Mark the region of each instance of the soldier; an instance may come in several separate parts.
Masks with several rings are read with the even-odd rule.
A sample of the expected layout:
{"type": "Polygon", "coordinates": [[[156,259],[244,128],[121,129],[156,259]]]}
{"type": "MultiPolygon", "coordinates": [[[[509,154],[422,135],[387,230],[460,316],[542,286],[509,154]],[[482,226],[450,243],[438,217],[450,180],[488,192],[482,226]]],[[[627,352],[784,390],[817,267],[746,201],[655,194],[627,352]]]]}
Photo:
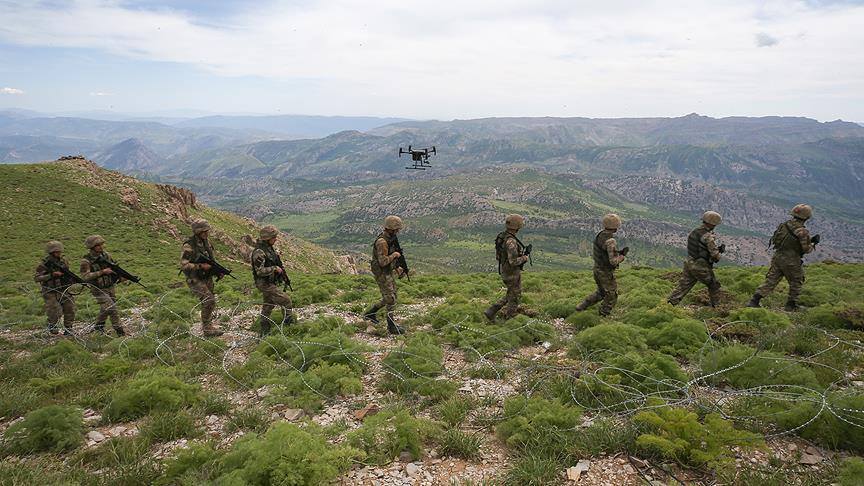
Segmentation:
{"type": "Polygon", "coordinates": [[[269,334],[272,322],[270,315],[276,306],[281,307],[283,314],[281,322],[283,326],[294,322],[294,318],[291,312],[292,302],[288,294],[282,291],[276,284],[287,278],[279,255],[273,246],[277,240],[279,234],[276,227],[269,225],[260,229],[260,236],[251,254],[252,273],[256,287],[262,292],[263,300],[259,322],[260,328],[259,337],[263,337],[269,334]]]}
{"type": "Polygon", "coordinates": [[[620,217],[615,214],[609,213],[602,218],[603,230],[596,235],[593,247],[593,258],[594,262],[593,273],[594,279],[597,285],[597,290],[576,306],[576,311],[582,311],[602,300],[599,314],[604,317],[609,315],[617,301],[618,294],[617,289],[617,282],[614,274],[615,270],[624,259],[629,251],[629,246],[618,252],[614,235],[622,224],[620,217]]]}
{"type": "Polygon", "coordinates": [[[180,264],[181,271],[185,274],[188,287],[199,300],[201,307],[201,317],[203,334],[208,337],[219,336],[223,334],[222,330],[214,326],[212,322],[216,309],[216,298],[214,292],[214,283],[210,263],[196,263],[202,258],[213,261],[214,257],[213,247],[209,240],[210,225],[206,220],[200,219],[192,222],[191,226],[194,234],[184,244],[180,264]]]}
{"type": "Polygon", "coordinates": [[[116,301],[115,285],[120,279],[108,265],[115,263],[109,254],[104,249],[105,239],[99,235],[90,235],[85,240],[85,245],[90,251],[82,257],[80,264],[80,270],[81,278],[87,282],[90,287],[92,296],[100,306],[100,311],[93,332],[105,333],[105,323],[109,316],[113,327],[118,336],[126,335],[125,330],[120,323],[120,319],[116,301]]]}
{"type": "Polygon", "coordinates": [[[72,335],[72,327],[75,317],[75,308],[74,295],[68,291],[73,282],[64,276],[62,269],[68,270],[68,262],[63,256],[63,245],[58,241],[49,241],[46,245],[46,256],[36,269],[34,277],[35,281],[41,284],[41,292],[47,317],[47,333],[58,334],[57,328],[62,314],[64,327],[64,335],[72,335]]]}
{"type": "Polygon", "coordinates": [[[805,227],[805,223],[812,215],[812,208],[805,204],[798,204],[790,212],[793,218],[779,225],[771,238],[771,245],[775,250],[768,272],[762,285],[758,287],[747,305],[749,307],[760,307],[760,300],[772,292],[783,277],[787,279],[789,286],[788,298],[784,308],[787,312],[798,310],[798,301],[804,281],[803,260],[803,255],[812,252],[820,240],[820,235],[816,235],[811,238],[808,231],[805,227]]]}
{"type": "Polygon", "coordinates": [[[393,274],[401,277],[404,273],[403,269],[394,264],[402,255],[397,251],[390,251],[398,244],[397,235],[404,226],[402,220],[398,216],[390,215],[385,218],[383,232],[378,235],[374,242],[371,263],[371,270],[379,287],[382,299],[365,312],[364,319],[378,325],[377,313],[380,309],[386,307],[387,315],[387,329],[390,334],[404,334],[404,329],[397,325],[393,318],[393,311],[395,307],[397,296],[395,280],[393,274]]]}
{"type": "Polygon", "coordinates": [[[520,229],[524,227],[524,218],[517,214],[510,214],[505,219],[505,231],[498,234],[495,241],[496,249],[496,257],[499,267],[499,273],[506,288],[506,294],[483,312],[489,322],[494,322],[497,314],[501,309],[505,307],[504,318],[509,319],[516,315],[519,305],[522,291],[521,284],[521,273],[525,263],[529,261],[530,247],[525,246],[516,236],[520,229]]]}
{"type": "Polygon", "coordinates": [[[720,261],[721,253],[725,252],[725,245],[716,246],[713,230],[721,223],[721,216],[717,212],[708,211],[703,214],[702,219],[703,224],[690,232],[687,242],[687,249],[688,257],[685,261],[681,277],[677,287],[669,296],[668,301],[671,305],[677,305],[698,281],[704,284],[708,287],[710,304],[713,308],[718,304],[720,285],[713,271],[713,264],[720,261]]]}

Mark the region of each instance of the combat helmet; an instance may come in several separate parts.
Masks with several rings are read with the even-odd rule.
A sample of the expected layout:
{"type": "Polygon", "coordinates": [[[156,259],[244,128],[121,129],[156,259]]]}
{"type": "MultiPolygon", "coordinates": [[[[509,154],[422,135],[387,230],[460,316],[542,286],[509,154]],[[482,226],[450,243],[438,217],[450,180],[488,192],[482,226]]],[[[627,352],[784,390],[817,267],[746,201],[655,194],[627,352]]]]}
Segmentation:
{"type": "Polygon", "coordinates": [[[398,216],[390,215],[385,218],[384,223],[384,228],[390,230],[401,230],[404,226],[402,219],[398,216]]]}
{"type": "Polygon", "coordinates": [[[706,211],[701,218],[704,223],[710,224],[714,226],[717,226],[721,224],[722,219],[720,214],[714,211],[706,211]]]}
{"type": "Polygon", "coordinates": [[[602,224],[605,229],[619,229],[622,223],[621,218],[617,214],[611,213],[607,213],[609,214],[604,215],[602,219],[602,224]]]}
{"type": "Polygon", "coordinates": [[[806,204],[799,204],[792,208],[790,212],[791,215],[802,220],[809,220],[812,216],[812,207],[806,204]]]}
{"type": "Polygon", "coordinates": [[[91,235],[86,238],[84,244],[89,249],[93,249],[95,246],[104,244],[105,240],[102,236],[98,235],[91,235]]]}
{"type": "Polygon", "coordinates": [[[197,219],[190,224],[194,234],[199,234],[203,232],[212,230],[209,224],[206,219],[197,219]]]}
{"type": "Polygon", "coordinates": [[[261,240],[268,240],[272,238],[277,237],[279,233],[278,229],[272,225],[267,225],[262,227],[259,232],[259,236],[261,240]]]}
{"type": "Polygon", "coordinates": [[[525,221],[524,217],[518,214],[511,214],[506,217],[505,222],[505,226],[507,229],[518,230],[525,226],[525,221]]]}
{"type": "Polygon", "coordinates": [[[64,250],[63,244],[60,241],[53,240],[46,243],[46,247],[45,248],[46,254],[51,254],[55,252],[63,252],[64,250]]]}

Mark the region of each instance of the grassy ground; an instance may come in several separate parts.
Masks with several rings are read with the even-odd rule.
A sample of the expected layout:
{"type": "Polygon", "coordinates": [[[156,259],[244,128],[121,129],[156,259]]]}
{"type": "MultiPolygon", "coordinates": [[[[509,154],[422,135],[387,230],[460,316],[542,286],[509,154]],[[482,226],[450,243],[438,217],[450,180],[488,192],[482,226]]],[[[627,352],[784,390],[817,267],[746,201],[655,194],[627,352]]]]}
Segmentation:
{"type": "MultiPolygon", "coordinates": [[[[40,333],[39,295],[3,285],[0,383],[6,392],[0,399],[0,482],[7,484],[317,484],[428,483],[453,479],[468,484],[563,484],[564,470],[587,458],[593,463],[583,484],[638,484],[649,475],[653,480],[735,484],[855,484],[861,464],[847,457],[864,454],[864,352],[864,265],[821,264],[808,266],[802,313],[782,312],[783,294],[764,299],[765,309],[740,308],[763,277],[764,269],[728,267],[717,270],[725,292],[723,305],[715,310],[701,306],[706,294],[697,288],[678,309],[663,303],[675,280],[675,272],[626,266],[619,271],[621,298],[611,318],[601,320],[594,310],[577,314],[573,308],[594,286],[589,272],[525,272],[524,305],[538,314],[492,325],[483,321],[482,309],[503,292],[495,274],[422,275],[399,281],[399,318],[410,332],[397,340],[365,327],[357,315],[378,296],[370,276],[297,275],[294,297],[300,322],[262,341],[255,336],[256,294],[243,286],[220,286],[220,318],[229,332],[221,338],[202,339],[186,288],[120,289],[125,321],[134,334],[124,339],[79,334],[73,339],[50,338],[40,333]],[[393,460],[401,454],[415,469],[393,460]],[[106,437],[95,442],[93,430],[106,437]]],[[[92,313],[86,314],[78,330],[92,323],[92,313]]]]}

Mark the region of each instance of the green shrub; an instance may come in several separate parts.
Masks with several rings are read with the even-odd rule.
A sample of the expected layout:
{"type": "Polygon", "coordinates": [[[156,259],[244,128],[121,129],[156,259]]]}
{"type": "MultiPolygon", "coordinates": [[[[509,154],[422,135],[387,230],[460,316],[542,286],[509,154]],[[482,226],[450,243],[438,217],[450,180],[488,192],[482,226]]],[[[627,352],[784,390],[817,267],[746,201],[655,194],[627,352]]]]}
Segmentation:
{"type": "Polygon", "coordinates": [[[574,312],[565,319],[565,322],[570,325],[574,330],[579,331],[595,326],[601,323],[601,318],[598,313],[590,312],[574,312]]]}
{"type": "Polygon", "coordinates": [[[91,364],[95,361],[94,355],[83,347],[75,342],[70,340],[61,340],[55,344],[45,348],[35,355],[34,354],[35,361],[46,367],[54,367],[85,366],[91,364]]]}
{"type": "Polygon", "coordinates": [[[199,386],[185,383],[173,375],[170,371],[157,369],[139,374],[126,385],[118,389],[112,396],[112,400],[106,408],[104,414],[107,419],[111,421],[129,420],[143,416],[153,411],[176,411],[194,404],[199,397],[199,386]]]}
{"type": "Polygon", "coordinates": [[[239,430],[258,432],[262,432],[266,430],[268,425],[268,415],[262,410],[256,407],[245,407],[232,414],[225,427],[228,432],[233,432],[239,430]]]}
{"type": "Polygon", "coordinates": [[[257,381],[255,386],[271,385],[271,393],[268,397],[268,401],[280,403],[310,411],[318,410],[325,400],[340,396],[346,396],[360,393],[363,388],[362,382],[353,370],[346,365],[338,364],[333,364],[323,361],[310,368],[305,372],[292,371],[285,375],[273,373],[269,377],[257,381]]]}
{"type": "Polygon", "coordinates": [[[514,397],[506,400],[504,404],[504,417],[497,429],[497,434],[505,441],[508,446],[525,451],[531,450],[540,453],[546,453],[563,448],[574,441],[578,431],[576,427],[580,424],[581,410],[577,408],[554,401],[536,397],[527,398],[523,397],[514,397]]]}
{"type": "Polygon", "coordinates": [[[689,356],[703,347],[708,339],[708,335],[704,323],[691,319],[674,319],[648,331],[647,343],[651,349],[679,357],[689,356]]]}
{"type": "Polygon", "coordinates": [[[804,322],[809,325],[827,329],[839,329],[847,326],[846,321],[837,315],[837,311],[835,307],[830,305],[819,305],[821,306],[811,308],[806,311],[804,315],[804,322]]]}
{"type": "Polygon", "coordinates": [[[51,405],[33,411],[27,414],[24,419],[10,426],[4,433],[5,450],[14,454],[27,454],[35,452],[47,451],[58,452],[77,448],[83,441],[83,418],[81,410],[66,406],[51,405]]]}
{"type": "Polygon", "coordinates": [[[820,386],[815,374],[812,370],[796,362],[790,360],[780,353],[764,351],[759,352],[748,346],[735,344],[730,346],[720,348],[706,354],[701,361],[703,375],[713,375],[709,380],[715,383],[726,382],[736,388],[749,388],[764,385],[795,385],[818,390],[820,386]]]}
{"type": "Polygon", "coordinates": [[[552,318],[566,318],[575,312],[578,302],[572,298],[566,298],[553,301],[546,304],[542,307],[542,312],[552,318]]]}
{"type": "Polygon", "coordinates": [[[689,379],[686,374],[672,357],[655,351],[646,351],[641,353],[632,352],[610,358],[606,361],[607,365],[615,368],[604,368],[598,373],[605,382],[618,384],[645,392],[668,392],[677,390],[689,379]]]}
{"type": "Polygon", "coordinates": [[[134,486],[145,486],[154,484],[161,473],[159,466],[151,456],[150,443],[146,437],[139,436],[134,438],[126,437],[121,438],[117,437],[102,442],[98,447],[84,451],[81,455],[84,463],[89,464],[91,468],[105,471],[99,478],[101,484],[120,484],[134,486]]]}
{"type": "Polygon", "coordinates": [[[164,472],[157,484],[162,485],[194,485],[214,480],[219,475],[221,468],[219,461],[223,454],[217,450],[212,443],[205,443],[191,442],[187,448],[181,449],[175,457],[167,462],[164,472]]]}
{"type": "Polygon", "coordinates": [[[600,419],[594,421],[591,425],[581,430],[568,452],[575,458],[597,456],[603,454],[613,454],[623,452],[633,452],[637,433],[636,429],[629,421],[621,423],[608,419],[600,419]]]}
{"type": "Polygon", "coordinates": [[[478,434],[467,433],[461,430],[453,428],[445,431],[439,441],[439,445],[438,452],[443,456],[448,456],[466,459],[472,459],[478,457],[483,441],[482,437],[478,434]]]}
{"type": "Polygon", "coordinates": [[[152,442],[160,442],[171,441],[182,438],[194,438],[200,436],[201,432],[195,424],[195,420],[188,411],[182,410],[178,412],[171,411],[169,412],[161,412],[151,415],[143,425],[141,432],[146,437],[152,442]]]}
{"type": "Polygon", "coordinates": [[[701,423],[695,413],[681,408],[664,407],[638,413],[634,418],[634,422],[646,431],[637,437],[636,444],[637,448],[649,455],[667,460],[673,460],[683,465],[716,468],[734,465],[734,454],[733,447],[752,448],[761,446],[763,442],[760,435],[746,431],[736,430],[731,422],[724,420],[719,414],[708,414],[701,423]]]}
{"type": "Polygon", "coordinates": [[[362,426],[348,434],[348,440],[351,445],[365,451],[371,461],[377,464],[385,464],[404,451],[410,452],[414,459],[422,458],[425,443],[441,436],[441,429],[439,425],[429,420],[413,416],[404,408],[390,408],[366,418],[362,426]]]}
{"type": "Polygon", "coordinates": [[[574,345],[569,352],[572,357],[579,357],[584,353],[594,353],[604,351],[611,351],[615,353],[624,353],[632,351],[639,351],[647,349],[644,329],[628,324],[613,322],[598,325],[584,330],[577,334],[574,340],[574,345]]]}
{"type": "Polygon", "coordinates": [[[221,394],[213,392],[208,392],[203,394],[196,407],[201,415],[225,415],[231,410],[231,402],[221,394]]]}
{"type": "Polygon", "coordinates": [[[466,418],[469,413],[475,405],[473,399],[470,397],[454,396],[442,402],[438,406],[438,411],[442,421],[452,427],[460,425],[466,418]]]}
{"type": "Polygon", "coordinates": [[[687,313],[681,308],[664,303],[653,308],[642,310],[630,311],[624,316],[623,321],[625,323],[648,329],[653,328],[658,328],[675,320],[687,317],[687,313]]]}
{"type": "Polygon", "coordinates": [[[433,335],[426,333],[418,333],[409,336],[402,348],[390,352],[382,361],[382,366],[385,371],[385,376],[382,382],[382,389],[386,391],[392,391],[404,394],[415,393],[439,400],[448,397],[457,388],[454,383],[437,379],[444,372],[443,359],[443,350],[433,335]]]}
{"type": "Polygon", "coordinates": [[[293,369],[304,371],[316,364],[322,362],[344,365],[359,373],[365,370],[366,364],[363,355],[368,351],[367,347],[347,336],[341,330],[331,330],[316,334],[303,334],[297,341],[282,335],[271,335],[259,344],[255,352],[278,362],[288,363],[293,369]]]}
{"type": "MultiPolygon", "coordinates": [[[[318,427],[310,425],[303,429],[286,422],[275,423],[264,435],[249,434],[240,439],[221,459],[220,475],[215,479],[217,484],[279,485],[296,486],[319,484],[327,484],[349,469],[353,461],[362,459],[363,455],[361,451],[344,445],[333,445],[328,443],[318,427]]],[[[199,459],[208,459],[207,453],[199,453],[199,459]]],[[[188,474],[188,469],[183,472],[188,474]]]]}
{"type": "Polygon", "coordinates": [[[764,308],[753,308],[745,307],[731,312],[728,318],[729,322],[742,321],[750,323],[763,333],[769,333],[785,329],[790,326],[790,321],[787,316],[764,308]]]}
{"type": "Polygon", "coordinates": [[[864,485],[864,459],[857,457],[850,457],[843,460],[838,477],[841,486],[860,486],[864,485]]]}

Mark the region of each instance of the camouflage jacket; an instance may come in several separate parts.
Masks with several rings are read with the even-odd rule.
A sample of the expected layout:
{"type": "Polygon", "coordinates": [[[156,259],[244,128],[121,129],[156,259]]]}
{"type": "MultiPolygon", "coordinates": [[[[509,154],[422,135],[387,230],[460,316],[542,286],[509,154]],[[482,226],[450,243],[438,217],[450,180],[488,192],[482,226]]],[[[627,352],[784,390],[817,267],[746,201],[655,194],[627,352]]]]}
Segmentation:
{"type": "Polygon", "coordinates": [[[617,252],[617,245],[614,236],[614,232],[605,229],[599,232],[595,238],[593,250],[594,269],[611,270],[615,269],[626,257],[617,252]]]}
{"type": "Polygon", "coordinates": [[[393,263],[396,259],[390,250],[394,238],[385,232],[378,235],[373,245],[371,268],[373,274],[378,275],[393,272],[393,263]]]}
{"type": "Polygon", "coordinates": [[[272,282],[276,281],[277,270],[281,264],[281,259],[273,246],[265,241],[258,240],[250,256],[250,260],[252,268],[253,277],[256,281],[261,280],[272,282]]]}
{"type": "Polygon", "coordinates": [[[520,273],[522,269],[522,265],[528,261],[528,256],[524,255],[524,246],[518,240],[515,234],[508,231],[498,236],[503,239],[501,255],[499,257],[500,273],[503,275],[516,275],[520,273]]]}
{"type": "Polygon", "coordinates": [[[72,283],[61,277],[54,277],[51,267],[58,266],[69,270],[68,262],[64,257],[56,258],[52,255],[48,255],[43,260],[36,268],[34,276],[34,281],[40,283],[43,291],[62,291],[69,287],[72,283]]]}
{"type": "Polygon", "coordinates": [[[180,263],[180,269],[188,278],[199,279],[211,278],[211,275],[204,273],[201,269],[201,263],[193,263],[203,256],[211,260],[215,259],[213,247],[209,240],[204,240],[195,235],[186,240],[183,245],[180,263]]]}
{"type": "Polygon", "coordinates": [[[771,243],[775,250],[775,256],[792,259],[798,259],[802,256],[813,251],[813,246],[810,240],[810,235],[802,220],[795,218],[780,224],[772,236],[771,243]]]}
{"type": "Polygon", "coordinates": [[[106,268],[108,268],[108,263],[115,263],[109,253],[105,251],[99,254],[95,254],[91,251],[84,255],[80,263],[80,277],[84,280],[100,289],[106,289],[111,287],[118,281],[116,276],[101,273],[106,268]]]}
{"type": "Polygon", "coordinates": [[[701,225],[689,233],[687,244],[688,257],[693,261],[703,260],[710,265],[721,260],[721,255],[715,241],[715,236],[712,230],[705,225],[701,225]]]}

